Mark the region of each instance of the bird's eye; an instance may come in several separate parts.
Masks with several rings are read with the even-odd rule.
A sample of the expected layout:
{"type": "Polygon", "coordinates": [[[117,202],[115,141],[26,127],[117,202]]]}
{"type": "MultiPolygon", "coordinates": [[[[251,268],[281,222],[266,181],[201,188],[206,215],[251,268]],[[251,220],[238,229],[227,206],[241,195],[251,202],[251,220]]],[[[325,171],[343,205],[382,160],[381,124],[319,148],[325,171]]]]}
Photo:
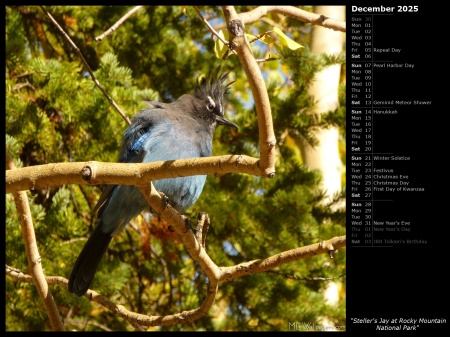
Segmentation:
{"type": "Polygon", "coordinates": [[[206,98],[208,98],[208,102],[206,104],[206,109],[207,107],[208,111],[210,111],[214,110],[214,109],[216,105],[213,99],[209,96],[206,98]]]}

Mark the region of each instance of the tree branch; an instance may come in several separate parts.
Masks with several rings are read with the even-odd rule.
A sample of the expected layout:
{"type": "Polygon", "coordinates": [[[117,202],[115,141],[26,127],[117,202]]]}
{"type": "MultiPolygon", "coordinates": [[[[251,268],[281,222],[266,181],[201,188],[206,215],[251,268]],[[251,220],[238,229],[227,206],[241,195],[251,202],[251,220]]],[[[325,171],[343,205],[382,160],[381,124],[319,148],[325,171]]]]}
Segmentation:
{"type": "MultiPolygon", "coordinates": [[[[224,40],[209,23],[204,17],[201,13],[197,6],[194,6],[194,8],[201,19],[206,25],[213,35],[215,35],[218,39],[222,41],[223,44],[227,46],[229,45],[228,41],[224,40]]],[[[230,50],[235,54],[237,53],[233,50],[230,50]]]]}
{"type": "Polygon", "coordinates": [[[219,156],[207,157],[145,163],[104,163],[95,161],[85,162],[59,163],[48,164],[25,167],[6,171],[6,194],[19,191],[41,189],[52,186],[58,186],[66,184],[87,184],[91,185],[106,184],[133,185],[140,185],[145,182],[167,178],[173,178],[194,175],[212,174],[219,176],[228,173],[246,173],[251,175],[260,176],[259,159],[243,155],[225,155],[219,156]]]}
{"type": "Polygon", "coordinates": [[[260,70],[246,38],[244,25],[240,17],[236,12],[233,6],[224,6],[223,9],[227,23],[230,39],[230,48],[236,50],[237,54],[245,72],[251,88],[255,103],[257,113],[259,134],[260,158],[260,167],[266,177],[272,178],[275,174],[275,147],[276,141],[274,133],[273,126],[270,103],[265,83],[260,70]]]}
{"type": "MultiPolygon", "coordinates": [[[[35,285],[43,302],[53,330],[58,331],[64,331],[64,326],[62,320],[55,302],[45,278],[37,245],[35,233],[30,209],[26,192],[13,192],[14,199],[19,216],[23,240],[25,245],[28,262],[28,269],[31,275],[32,281],[35,285]]],[[[7,150],[6,151],[6,168],[12,171],[16,169],[15,165],[7,150]]]]}
{"type": "Polygon", "coordinates": [[[144,7],[142,6],[136,6],[126,14],[120,19],[109,29],[106,32],[99,36],[95,38],[95,41],[100,41],[110,34],[115,30],[129,18],[129,17],[142,8],[144,7]]]}
{"type": "Polygon", "coordinates": [[[228,281],[246,275],[250,275],[256,272],[263,272],[274,268],[286,263],[312,256],[325,253],[332,254],[338,249],[346,246],[346,236],[340,236],[321,242],[283,252],[265,259],[256,260],[243,263],[230,267],[220,267],[222,273],[220,281],[228,281]]]}
{"type": "MultiPolygon", "coordinates": [[[[346,22],[340,20],[332,19],[323,15],[309,12],[293,6],[260,6],[248,12],[243,12],[239,14],[242,20],[245,25],[251,24],[259,20],[264,21],[273,27],[284,28],[275,22],[267,18],[263,17],[271,12],[285,15],[300,21],[314,25],[317,25],[337,31],[346,32],[346,22]]],[[[214,27],[217,30],[221,30],[227,26],[224,24],[219,24],[214,27]]]]}
{"type": "Polygon", "coordinates": [[[238,14],[244,24],[251,24],[262,18],[264,16],[271,12],[285,15],[301,21],[307,23],[320,26],[334,30],[344,32],[346,32],[346,23],[342,21],[333,19],[322,15],[309,12],[293,6],[260,6],[250,11],[238,14]]]}
{"type": "Polygon", "coordinates": [[[51,21],[58,29],[72,46],[78,54],[85,65],[94,82],[103,94],[108,100],[111,104],[128,124],[128,125],[132,125],[130,119],[122,112],[120,108],[115,102],[109,95],[100,83],[94,74],[89,65],[82,54],[80,50],[76,45],[65,32],[51,15],[51,14],[44,9],[42,5],[41,8],[50,19],[51,21]]]}
{"type": "MultiPolygon", "coordinates": [[[[208,292],[202,305],[198,308],[182,312],[177,314],[164,316],[153,316],[145,315],[130,311],[122,305],[115,303],[108,298],[101,295],[97,292],[89,289],[84,296],[90,300],[99,304],[108,309],[115,314],[125,319],[133,325],[137,323],[146,326],[165,326],[179,324],[188,324],[200,318],[206,314],[214,302],[217,290],[217,286],[214,292],[208,292]]],[[[32,277],[15,268],[6,265],[6,275],[17,281],[29,283],[33,282],[32,277]]],[[[58,276],[46,276],[45,279],[49,284],[57,284],[67,287],[68,283],[68,279],[58,276]]]]}

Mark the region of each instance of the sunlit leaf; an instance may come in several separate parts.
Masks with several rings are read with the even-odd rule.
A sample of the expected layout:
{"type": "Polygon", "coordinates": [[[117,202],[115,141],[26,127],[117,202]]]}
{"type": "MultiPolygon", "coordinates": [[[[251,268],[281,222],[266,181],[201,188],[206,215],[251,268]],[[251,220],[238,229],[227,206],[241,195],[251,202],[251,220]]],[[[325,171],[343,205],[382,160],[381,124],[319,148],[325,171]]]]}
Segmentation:
{"type": "Polygon", "coordinates": [[[282,44],[286,46],[292,50],[295,50],[299,48],[303,48],[303,46],[294,41],[284,34],[279,28],[275,27],[274,26],[274,30],[278,35],[282,44]]]}
{"type": "MultiPolygon", "coordinates": [[[[226,52],[228,48],[221,40],[222,39],[217,38],[215,41],[215,45],[214,50],[216,57],[221,59],[224,55],[226,52]]],[[[221,29],[218,33],[219,36],[224,40],[228,40],[228,32],[226,32],[227,37],[226,38],[222,30],[221,29]]]]}

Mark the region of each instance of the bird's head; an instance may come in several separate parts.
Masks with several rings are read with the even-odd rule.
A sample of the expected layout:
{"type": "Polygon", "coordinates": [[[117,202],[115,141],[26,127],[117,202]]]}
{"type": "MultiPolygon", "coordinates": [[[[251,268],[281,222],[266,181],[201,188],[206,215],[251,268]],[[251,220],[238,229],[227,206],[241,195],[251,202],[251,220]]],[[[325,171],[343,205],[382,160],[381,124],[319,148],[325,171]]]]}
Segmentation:
{"type": "Polygon", "coordinates": [[[201,77],[198,81],[195,88],[194,95],[198,101],[202,106],[202,110],[207,112],[209,116],[217,122],[217,124],[238,128],[238,126],[224,117],[224,99],[228,93],[229,87],[234,81],[224,84],[227,78],[229,73],[220,74],[220,67],[217,70],[209,75],[209,78],[201,77]]]}

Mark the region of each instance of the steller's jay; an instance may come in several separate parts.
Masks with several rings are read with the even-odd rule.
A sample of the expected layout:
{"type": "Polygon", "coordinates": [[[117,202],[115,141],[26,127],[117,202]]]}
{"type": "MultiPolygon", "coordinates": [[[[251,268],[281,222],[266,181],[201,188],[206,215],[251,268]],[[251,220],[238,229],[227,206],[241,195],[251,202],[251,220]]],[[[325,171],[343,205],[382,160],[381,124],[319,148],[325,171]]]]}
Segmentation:
{"type": "MultiPolygon", "coordinates": [[[[239,127],[224,117],[224,97],[228,92],[230,83],[223,85],[229,73],[220,74],[218,69],[211,73],[208,80],[204,77],[198,81],[193,94],[184,94],[171,104],[150,101],[149,106],[134,116],[132,124],[124,131],[119,162],[132,163],[161,161],[210,156],[212,152],[212,138],[217,125],[224,125],[237,128],[239,127]]],[[[129,223],[131,219],[150,207],[141,193],[135,186],[121,185],[108,185],[99,199],[93,211],[97,213],[98,222],[77,259],[70,274],[68,286],[69,292],[74,293],[78,296],[85,294],[93,280],[100,261],[114,235],[129,223]]],[[[182,213],[195,203],[202,191],[206,179],[206,175],[199,175],[158,180],[153,182],[156,189],[166,195],[172,207],[182,213]]]]}

